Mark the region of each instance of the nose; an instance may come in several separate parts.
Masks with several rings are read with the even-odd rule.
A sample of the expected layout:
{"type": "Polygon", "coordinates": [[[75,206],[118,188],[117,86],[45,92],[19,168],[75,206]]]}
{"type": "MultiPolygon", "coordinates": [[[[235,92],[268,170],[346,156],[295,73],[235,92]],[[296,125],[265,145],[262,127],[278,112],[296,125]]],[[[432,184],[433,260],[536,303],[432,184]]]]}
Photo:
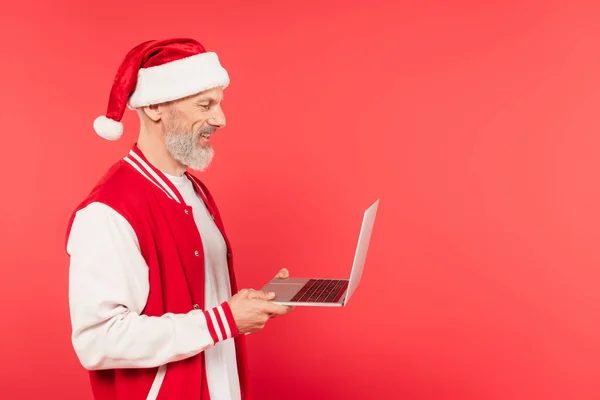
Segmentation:
{"type": "Polygon", "coordinates": [[[218,107],[218,109],[215,109],[214,114],[208,121],[209,124],[217,128],[221,128],[225,127],[226,123],[226,120],[225,115],[221,107],[218,107]]]}

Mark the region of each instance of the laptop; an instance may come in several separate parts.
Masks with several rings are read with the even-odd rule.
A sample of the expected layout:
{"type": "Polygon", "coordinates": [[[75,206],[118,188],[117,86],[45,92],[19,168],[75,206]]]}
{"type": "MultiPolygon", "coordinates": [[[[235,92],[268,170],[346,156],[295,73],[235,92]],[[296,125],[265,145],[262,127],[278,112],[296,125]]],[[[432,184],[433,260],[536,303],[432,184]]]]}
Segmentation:
{"type": "Polygon", "coordinates": [[[372,232],[379,204],[379,198],[364,211],[362,223],[349,279],[315,278],[289,278],[285,279],[275,278],[266,284],[261,290],[276,293],[272,303],[289,306],[306,306],[339,307],[346,306],[359,285],[363,272],[372,232]]]}

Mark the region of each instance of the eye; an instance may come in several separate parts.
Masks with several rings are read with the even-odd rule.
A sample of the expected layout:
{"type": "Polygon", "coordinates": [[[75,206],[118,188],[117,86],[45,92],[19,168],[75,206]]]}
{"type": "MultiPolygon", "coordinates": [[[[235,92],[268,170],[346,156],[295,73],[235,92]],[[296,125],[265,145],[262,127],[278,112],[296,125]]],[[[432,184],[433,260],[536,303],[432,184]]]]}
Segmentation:
{"type": "Polygon", "coordinates": [[[206,110],[210,109],[210,106],[212,105],[208,104],[200,104],[200,107],[206,110]]]}

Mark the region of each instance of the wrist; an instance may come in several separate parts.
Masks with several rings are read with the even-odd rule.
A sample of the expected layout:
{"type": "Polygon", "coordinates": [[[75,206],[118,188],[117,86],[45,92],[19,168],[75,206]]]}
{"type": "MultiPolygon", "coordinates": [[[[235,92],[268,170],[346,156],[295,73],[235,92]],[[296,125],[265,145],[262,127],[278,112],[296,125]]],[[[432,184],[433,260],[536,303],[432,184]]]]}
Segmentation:
{"type": "Polygon", "coordinates": [[[237,324],[234,317],[233,312],[228,301],[223,302],[221,306],[225,315],[225,319],[224,323],[228,325],[233,337],[235,337],[239,335],[237,324]]]}
{"type": "Polygon", "coordinates": [[[204,311],[203,312],[206,319],[209,332],[213,340],[214,344],[229,339],[237,337],[239,334],[232,311],[228,303],[225,302],[220,305],[211,309],[204,311]]]}

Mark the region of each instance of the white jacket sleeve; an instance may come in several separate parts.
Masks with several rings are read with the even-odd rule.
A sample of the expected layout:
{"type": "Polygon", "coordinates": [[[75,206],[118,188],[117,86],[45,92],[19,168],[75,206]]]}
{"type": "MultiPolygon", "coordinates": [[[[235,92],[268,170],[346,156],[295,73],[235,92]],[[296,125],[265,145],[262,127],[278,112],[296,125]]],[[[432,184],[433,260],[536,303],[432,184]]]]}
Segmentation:
{"type": "Polygon", "coordinates": [[[79,360],[86,369],[145,368],[155,367],[196,355],[216,343],[237,336],[237,331],[227,302],[210,310],[192,310],[186,314],[166,314],[159,317],[140,315],[146,303],[149,291],[148,268],[141,253],[135,232],[127,220],[113,209],[101,203],[93,203],[76,213],[66,248],[70,256],[69,279],[69,300],[72,329],[72,343],[79,360]],[[223,323],[221,328],[218,320],[223,323]]]}

